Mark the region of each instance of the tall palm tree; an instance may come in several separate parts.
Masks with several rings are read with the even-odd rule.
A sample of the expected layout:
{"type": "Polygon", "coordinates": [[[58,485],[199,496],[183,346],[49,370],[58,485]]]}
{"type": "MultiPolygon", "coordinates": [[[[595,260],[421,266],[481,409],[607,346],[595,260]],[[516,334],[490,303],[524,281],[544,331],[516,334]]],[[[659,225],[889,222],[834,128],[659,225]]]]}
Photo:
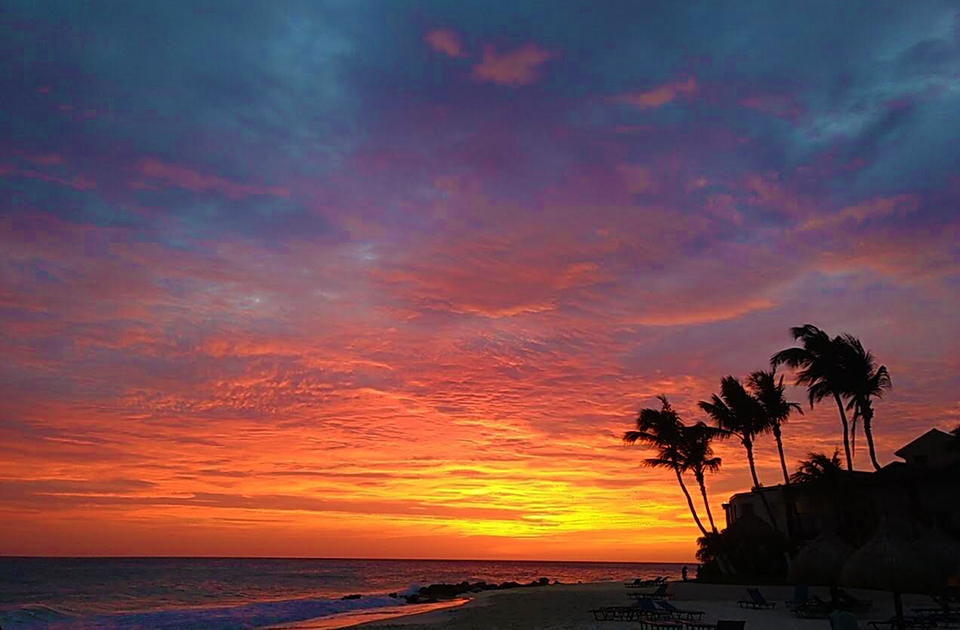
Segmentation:
{"type": "Polygon", "coordinates": [[[842,398],[847,390],[846,376],[844,364],[845,345],[840,337],[831,339],[824,331],[810,324],[790,329],[793,338],[800,342],[800,346],[786,349],[775,354],[771,359],[771,364],[774,368],[784,363],[797,371],[795,384],[807,386],[811,408],[817,403],[829,397],[834,398],[839,411],[843,433],[843,442],[846,458],[847,468],[853,471],[853,462],[851,449],[850,432],[842,398]]]}
{"type": "Polygon", "coordinates": [[[841,338],[846,350],[845,354],[847,393],[850,397],[846,410],[854,410],[853,422],[855,427],[856,420],[861,418],[871,461],[877,471],[881,468],[877,460],[872,431],[872,423],[874,415],[871,398],[882,398],[883,393],[893,385],[887,369],[884,365],[877,366],[875,358],[871,352],[865,349],[859,339],[846,333],[841,338]]]}
{"type": "Polygon", "coordinates": [[[696,524],[704,536],[708,534],[700,519],[691,496],[683,480],[683,473],[689,469],[681,449],[683,426],[681,419],[664,395],[660,395],[661,409],[643,408],[637,417],[635,430],[624,432],[623,441],[632,444],[638,442],[658,449],[658,457],[648,458],[642,463],[646,466],[671,469],[676,475],[677,480],[686,498],[691,513],[696,524]]]}
{"type": "MultiPolygon", "coordinates": [[[[747,391],[739,380],[732,376],[725,376],[721,381],[721,391],[720,396],[713,394],[711,401],[699,401],[699,407],[717,423],[718,427],[724,431],[724,435],[734,435],[739,437],[746,451],[755,490],[762,488],[756,469],[753,449],[755,438],[771,429],[770,425],[758,401],[747,391]]],[[[759,495],[775,530],[779,531],[775,517],[762,490],[759,495]]]]}
{"type": "Polygon", "coordinates": [[[799,404],[787,401],[785,397],[785,387],[782,374],[778,381],[776,377],[775,368],[768,371],[759,370],[752,373],[749,377],[748,382],[771,427],[777,446],[785,485],[789,485],[790,481],[786,465],[783,447],[781,426],[789,417],[792,412],[803,413],[799,404]]]}
{"type": "Polygon", "coordinates": [[[684,427],[681,449],[687,468],[692,471],[699,485],[709,521],[714,534],[718,533],[711,510],[705,483],[705,472],[717,472],[720,468],[722,458],[714,456],[711,443],[716,437],[720,437],[721,430],[709,426],[701,421],[692,426],[684,427]]]}
{"type": "Polygon", "coordinates": [[[823,480],[836,479],[838,475],[842,472],[842,464],[839,457],[839,449],[835,449],[834,453],[830,457],[823,453],[809,452],[807,460],[800,460],[797,471],[791,476],[791,480],[795,483],[802,483],[823,480]]]}

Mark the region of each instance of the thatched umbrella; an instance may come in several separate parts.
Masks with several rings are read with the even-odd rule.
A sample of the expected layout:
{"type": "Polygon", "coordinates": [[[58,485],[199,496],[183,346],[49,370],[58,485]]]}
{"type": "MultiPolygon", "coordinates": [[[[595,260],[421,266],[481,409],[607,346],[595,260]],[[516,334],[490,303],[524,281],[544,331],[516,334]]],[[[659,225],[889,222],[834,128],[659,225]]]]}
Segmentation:
{"type": "Polygon", "coordinates": [[[934,593],[943,592],[947,587],[948,580],[960,577],[960,541],[948,535],[938,527],[923,531],[917,539],[913,542],[911,550],[925,568],[923,572],[916,576],[918,586],[926,592],[934,593]]]}
{"type": "Polygon", "coordinates": [[[853,546],[849,545],[833,532],[825,531],[801,548],[790,564],[789,575],[791,581],[808,583],[812,584],[833,586],[839,584],[843,567],[855,550],[853,546]]]}
{"type": "Polygon", "coordinates": [[[841,582],[846,585],[872,589],[892,591],[899,629],[904,627],[901,592],[932,592],[944,586],[953,568],[950,561],[941,559],[951,556],[953,545],[946,536],[931,543],[912,534],[911,527],[905,522],[896,522],[885,518],[879,525],[871,538],[859,549],[850,556],[841,574],[841,582]]]}

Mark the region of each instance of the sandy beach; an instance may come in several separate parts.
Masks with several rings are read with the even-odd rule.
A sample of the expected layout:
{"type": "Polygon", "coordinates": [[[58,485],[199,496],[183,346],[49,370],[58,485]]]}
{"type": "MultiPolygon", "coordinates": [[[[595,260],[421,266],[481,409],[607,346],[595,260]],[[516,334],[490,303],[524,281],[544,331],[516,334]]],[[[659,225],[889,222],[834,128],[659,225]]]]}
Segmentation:
{"type": "MultiPolygon", "coordinates": [[[[636,630],[637,622],[596,621],[590,611],[601,606],[629,605],[628,590],[620,583],[605,582],[592,584],[562,585],[501,591],[489,591],[475,594],[469,602],[462,606],[362,624],[368,628],[410,630],[636,630]]],[[[678,606],[705,611],[704,621],[713,623],[720,619],[746,620],[746,628],[757,630],[810,630],[829,627],[829,621],[821,619],[798,619],[784,606],[784,601],[792,597],[793,587],[760,587],[767,599],[777,603],[776,610],[742,610],[736,602],[746,597],[745,586],[699,584],[689,582],[671,584],[670,589],[678,606]]],[[[860,615],[861,627],[866,627],[866,620],[887,619],[893,615],[893,603],[890,593],[849,589],[850,594],[874,601],[869,614],[860,615]]],[[[904,595],[904,607],[908,612],[911,607],[930,606],[929,598],[917,595],[904,595]]],[[[295,626],[301,630],[328,627],[308,622],[295,626]]],[[[813,588],[810,592],[823,598],[828,598],[827,588],[813,588]]]]}

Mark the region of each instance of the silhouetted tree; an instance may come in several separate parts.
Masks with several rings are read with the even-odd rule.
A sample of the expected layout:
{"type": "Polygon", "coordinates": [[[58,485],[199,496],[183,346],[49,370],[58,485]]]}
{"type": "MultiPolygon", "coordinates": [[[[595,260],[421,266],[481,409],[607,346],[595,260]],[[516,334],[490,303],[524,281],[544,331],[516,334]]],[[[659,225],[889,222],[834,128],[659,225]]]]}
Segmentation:
{"type": "MultiPolygon", "coordinates": [[[[724,430],[724,435],[734,435],[739,437],[746,451],[749,465],[755,488],[759,491],[762,487],[756,469],[753,448],[755,438],[772,428],[759,403],[744,387],[739,380],[732,376],[725,376],[721,381],[721,391],[720,396],[713,394],[711,401],[700,401],[698,406],[714,420],[719,428],[724,430]]],[[[759,495],[769,516],[772,527],[779,531],[774,515],[764,494],[760,490],[759,495]]]]}
{"type": "Polygon", "coordinates": [[[792,412],[803,413],[799,404],[787,401],[785,397],[785,387],[782,375],[777,381],[775,368],[768,371],[761,370],[753,372],[750,376],[748,382],[767,419],[773,433],[777,446],[785,485],[790,483],[783,449],[781,425],[787,420],[792,412]]]}
{"type": "Polygon", "coordinates": [[[809,452],[808,459],[799,461],[798,469],[791,476],[791,480],[795,483],[801,483],[828,480],[835,480],[842,471],[842,464],[839,455],[839,449],[836,449],[830,457],[823,453],[809,452]]]}
{"type": "Polygon", "coordinates": [[[701,422],[682,429],[682,442],[681,451],[688,469],[692,471],[699,485],[707,514],[713,533],[718,531],[713,518],[705,483],[705,472],[718,472],[721,465],[721,458],[714,456],[711,444],[714,438],[719,437],[720,431],[701,422]]]}
{"type": "Polygon", "coordinates": [[[861,419],[871,461],[876,470],[882,468],[877,460],[872,431],[872,423],[874,416],[871,398],[882,398],[884,391],[890,388],[892,384],[886,367],[882,365],[878,367],[873,354],[865,349],[858,338],[845,333],[841,338],[845,348],[844,358],[847,394],[851,397],[846,408],[854,411],[853,423],[855,428],[857,418],[861,419]]]}
{"type": "Polygon", "coordinates": [[[853,462],[851,449],[850,432],[842,398],[848,389],[844,364],[845,344],[840,337],[831,339],[825,332],[810,324],[804,326],[791,328],[790,332],[795,339],[800,342],[800,346],[786,349],[775,354],[770,360],[773,367],[785,364],[796,370],[796,384],[807,386],[811,408],[817,403],[828,397],[833,397],[838,407],[843,431],[843,442],[846,458],[847,468],[853,471],[853,462]]]}
{"type": "Polygon", "coordinates": [[[658,457],[643,460],[645,466],[670,469],[675,473],[678,482],[685,496],[691,513],[696,524],[705,537],[707,532],[698,515],[690,494],[683,480],[683,474],[689,468],[681,451],[681,445],[683,426],[681,419],[671,406],[666,396],[660,394],[661,409],[643,408],[636,419],[636,430],[624,432],[623,441],[632,444],[638,442],[658,449],[658,457]]]}

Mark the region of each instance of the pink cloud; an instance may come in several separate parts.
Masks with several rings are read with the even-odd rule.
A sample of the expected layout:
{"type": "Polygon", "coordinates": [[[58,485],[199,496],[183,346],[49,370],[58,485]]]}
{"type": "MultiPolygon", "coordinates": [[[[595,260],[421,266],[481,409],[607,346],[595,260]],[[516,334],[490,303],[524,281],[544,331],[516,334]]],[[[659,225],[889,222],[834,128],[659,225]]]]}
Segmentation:
{"type": "Polygon", "coordinates": [[[462,43],[459,34],[449,29],[435,29],[427,33],[424,40],[434,51],[445,54],[450,57],[454,58],[464,56],[462,48],[462,43]]]}
{"type": "MultiPolygon", "coordinates": [[[[205,175],[185,167],[167,163],[153,158],[149,158],[142,161],[139,166],[139,170],[145,177],[164,181],[171,185],[196,192],[218,192],[234,199],[254,195],[270,195],[284,197],[289,197],[290,193],[289,189],[282,187],[268,187],[232,182],[213,175],[205,175]]],[[[130,184],[134,187],[145,187],[141,181],[130,184]]]]}
{"type": "Polygon", "coordinates": [[[682,95],[693,96],[699,93],[699,86],[695,78],[691,77],[684,81],[678,81],[660,86],[644,92],[632,92],[610,98],[611,102],[624,103],[642,109],[656,108],[671,102],[682,95]]]}
{"type": "Polygon", "coordinates": [[[482,62],[473,67],[473,75],[477,80],[491,82],[501,85],[523,86],[533,82],[538,78],[537,69],[545,62],[555,57],[557,53],[541,49],[535,44],[531,43],[510,52],[498,54],[492,46],[485,46],[482,62]]]}
{"type": "Polygon", "coordinates": [[[778,118],[782,118],[787,120],[796,121],[803,115],[804,111],[801,105],[793,99],[787,96],[767,94],[757,94],[740,99],[740,105],[747,108],[756,110],[778,118]]]}

